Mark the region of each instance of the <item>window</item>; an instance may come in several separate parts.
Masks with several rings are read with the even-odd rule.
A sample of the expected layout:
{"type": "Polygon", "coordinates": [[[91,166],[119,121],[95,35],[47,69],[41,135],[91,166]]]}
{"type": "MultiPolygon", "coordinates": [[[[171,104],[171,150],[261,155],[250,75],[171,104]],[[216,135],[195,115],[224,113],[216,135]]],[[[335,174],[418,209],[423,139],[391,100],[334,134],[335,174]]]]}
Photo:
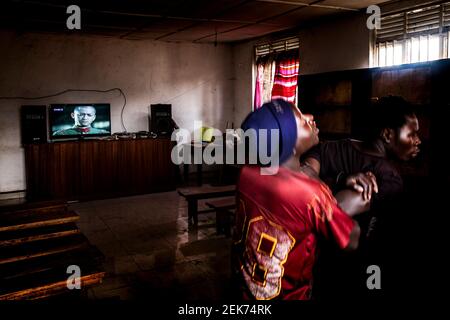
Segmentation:
{"type": "Polygon", "coordinates": [[[297,37],[290,37],[292,38],[287,38],[278,40],[270,43],[266,43],[260,44],[255,47],[255,51],[256,57],[257,58],[271,54],[297,49],[299,48],[299,38],[297,37]]]}
{"type": "Polygon", "coordinates": [[[296,105],[297,93],[297,82],[299,67],[299,40],[297,36],[291,38],[287,38],[270,43],[259,44],[255,47],[256,63],[256,75],[254,97],[254,109],[261,107],[263,103],[280,98],[292,102],[296,105]]]}
{"type": "Polygon", "coordinates": [[[381,29],[377,30],[373,64],[374,67],[380,67],[429,61],[440,59],[449,58],[449,48],[448,44],[450,25],[450,2],[442,4],[424,7],[399,13],[387,15],[381,18],[381,29]]]}

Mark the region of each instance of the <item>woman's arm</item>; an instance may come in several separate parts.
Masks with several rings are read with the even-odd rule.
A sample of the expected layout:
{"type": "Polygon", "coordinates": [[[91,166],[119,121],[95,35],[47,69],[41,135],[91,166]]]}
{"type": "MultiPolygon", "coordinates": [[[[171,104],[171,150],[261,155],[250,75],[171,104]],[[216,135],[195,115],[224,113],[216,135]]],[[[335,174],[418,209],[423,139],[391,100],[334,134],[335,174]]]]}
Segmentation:
{"type": "Polygon", "coordinates": [[[347,189],[339,192],[335,195],[337,201],[342,210],[343,210],[351,217],[366,211],[370,210],[370,200],[363,198],[363,194],[359,192],[347,189]]]}

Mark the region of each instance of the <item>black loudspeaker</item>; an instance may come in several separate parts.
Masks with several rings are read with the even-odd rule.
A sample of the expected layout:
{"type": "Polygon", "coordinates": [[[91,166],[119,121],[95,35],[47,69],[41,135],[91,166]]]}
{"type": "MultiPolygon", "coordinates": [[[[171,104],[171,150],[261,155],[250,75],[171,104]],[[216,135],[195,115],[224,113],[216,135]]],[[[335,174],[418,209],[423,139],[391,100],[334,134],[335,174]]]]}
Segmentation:
{"type": "Polygon", "coordinates": [[[172,119],[171,108],[171,104],[152,104],[150,107],[150,116],[151,114],[150,123],[150,131],[159,135],[160,136],[171,135],[174,129],[174,123],[172,119]]]}
{"type": "Polygon", "coordinates": [[[47,117],[47,106],[43,105],[25,105],[21,107],[21,138],[22,144],[41,143],[48,143],[47,117]]]}

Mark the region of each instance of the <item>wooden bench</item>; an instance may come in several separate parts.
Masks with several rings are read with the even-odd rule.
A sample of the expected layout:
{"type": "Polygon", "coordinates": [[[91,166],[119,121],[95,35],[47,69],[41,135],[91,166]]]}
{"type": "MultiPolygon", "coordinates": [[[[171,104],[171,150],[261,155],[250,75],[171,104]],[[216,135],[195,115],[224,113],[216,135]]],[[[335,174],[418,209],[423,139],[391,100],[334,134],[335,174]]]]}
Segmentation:
{"type": "MultiPolygon", "coordinates": [[[[82,289],[102,282],[105,275],[102,265],[103,256],[82,234],[76,224],[80,217],[74,212],[69,210],[66,203],[42,202],[38,203],[28,203],[11,206],[3,206],[0,210],[0,300],[42,299],[58,295],[76,294],[67,288],[67,267],[71,265],[79,266],[82,272],[80,278],[82,289]]],[[[83,290],[76,290],[80,293],[83,290]]]]}
{"type": "Polygon", "coordinates": [[[4,204],[0,205],[0,215],[6,213],[6,214],[10,213],[27,212],[29,213],[34,212],[38,213],[45,212],[52,212],[56,211],[58,212],[62,212],[67,210],[67,204],[65,201],[57,200],[42,201],[30,202],[22,201],[19,203],[3,205],[4,204]]]}
{"type": "Polygon", "coordinates": [[[198,213],[202,213],[216,211],[213,209],[198,211],[198,200],[231,196],[235,195],[236,191],[236,185],[229,185],[231,186],[209,187],[195,187],[183,189],[178,190],[179,195],[185,198],[188,203],[188,224],[198,225],[198,213]]]}
{"type": "Polygon", "coordinates": [[[216,213],[216,229],[218,234],[224,233],[227,237],[231,235],[231,224],[232,216],[234,216],[234,212],[236,207],[236,200],[234,196],[229,198],[207,201],[206,204],[207,206],[214,209],[216,213]]]}

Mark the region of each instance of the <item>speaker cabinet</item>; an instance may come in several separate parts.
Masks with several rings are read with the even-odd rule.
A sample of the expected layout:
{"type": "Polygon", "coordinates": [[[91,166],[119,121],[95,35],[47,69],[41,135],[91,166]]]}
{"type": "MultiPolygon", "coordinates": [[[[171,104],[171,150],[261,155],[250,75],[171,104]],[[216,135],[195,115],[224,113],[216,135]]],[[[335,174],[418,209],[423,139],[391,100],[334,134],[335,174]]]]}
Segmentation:
{"type": "Polygon", "coordinates": [[[23,105],[21,108],[21,138],[22,144],[43,143],[48,143],[47,111],[47,105],[23,105]]]}
{"type": "Polygon", "coordinates": [[[150,131],[155,133],[161,136],[170,136],[174,129],[172,118],[171,109],[171,104],[152,104],[150,107],[150,131]]]}

